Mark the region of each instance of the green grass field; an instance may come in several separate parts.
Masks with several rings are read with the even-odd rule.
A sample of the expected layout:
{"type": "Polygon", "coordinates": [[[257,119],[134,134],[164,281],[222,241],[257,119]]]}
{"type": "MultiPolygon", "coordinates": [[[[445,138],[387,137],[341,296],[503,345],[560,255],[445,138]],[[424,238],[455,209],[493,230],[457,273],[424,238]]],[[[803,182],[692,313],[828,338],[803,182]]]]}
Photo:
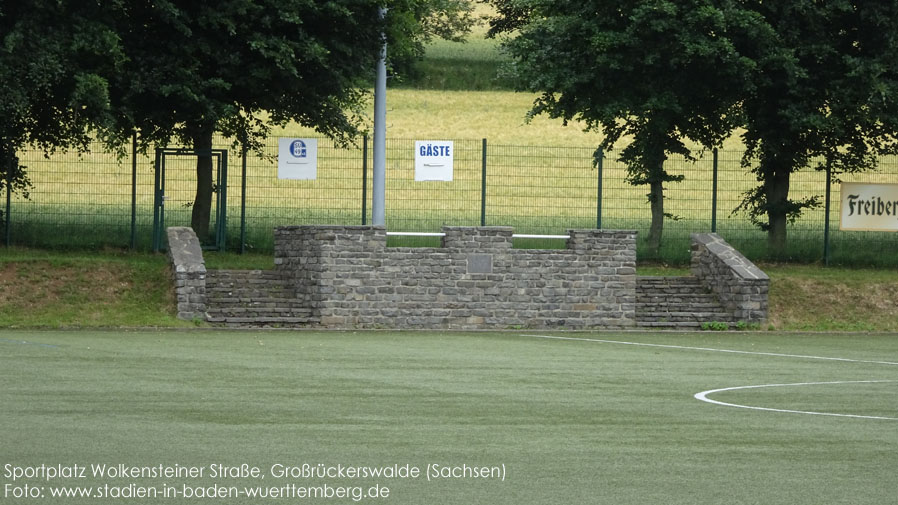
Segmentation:
{"type": "Polygon", "coordinates": [[[849,503],[856,505],[893,503],[895,496],[894,471],[898,444],[898,338],[882,335],[706,334],[565,334],[563,341],[513,333],[112,331],[106,332],[26,332],[0,331],[0,465],[1,503],[206,503],[257,504],[271,501],[241,497],[223,499],[147,498],[141,500],[49,497],[54,489],[79,487],[112,493],[131,484],[157,490],[208,487],[348,487],[347,499],[278,499],[273,502],[355,503],[353,488],[388,487],[390,497],[358,500],[365,503],[426,504],[791,504],[849,503]],[[275,478],[271,466],[409,466],[422,469],[418,478],[275,478]],[[139,466],[192,466],[205,468],[203,477],[91,477],[90,464],[139,466]],[[11,478],[15,468],[88,466],[85,478],[11,478]],[[493,478],[424,478],[429,464],[461,473],[464,466],[500,468],[493,478]],[[265,477],[212,479],[210,465],[257,466],[265,477]],[[770,385],[707,394],[709,400],[752,407],[739,408],[700,401],[693,396],[712,389],[770,385]],[[27,486],[43,494],[41,501],[10,497],[27,486]]]}

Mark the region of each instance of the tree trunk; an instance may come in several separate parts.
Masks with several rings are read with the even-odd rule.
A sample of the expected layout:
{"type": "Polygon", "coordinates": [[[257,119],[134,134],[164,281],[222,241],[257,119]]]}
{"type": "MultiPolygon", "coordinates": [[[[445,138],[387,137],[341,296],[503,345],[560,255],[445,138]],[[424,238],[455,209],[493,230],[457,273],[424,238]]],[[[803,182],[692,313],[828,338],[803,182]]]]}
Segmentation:
{"type": "Polygon", "coordinates": [[[213,160],[211,155],[213,127],[206,125],[195,128],[193,134],[193,148],[199,152],[196,165],[197,181],[195,199],[192,207],[191,226],[201,242],[207,242],[210,237],[210,223],[213,195],[213,160]]]}
{"type": "Polygon", "coordinates": [[[650,252],[654,257],[659,255],[662,238],[664,218],[664,204],[663,185],[661,180],[653,180],[650,184],[650,192],[649,197],[651,209],[651,223],[647,240],[647,245],[650,252]]]}
{"type": "MultiPolygon", "coordinates": [[[[5,194],[6,197],[11,190],[11,186],[10,182],[11,178],[13,159],[8,154],[9,151],[4,147],[5,143],[0,140],[0,194],[5,194]]],[[[4,214],[5,210],[5,205],[0,206],[0,223],[5,231],[8,226],[7,218],[9,217],[4,214]]]]}
{"type": "Polygon", "coordinates": [[[662,239],[664,220],[664,201],[663,184],[665,179],[664,164],[666,157],[662,149],[660,152],[652,153],[645,158],[652,161],[647,161],[648,175],[647,179],[650,187],[650,192],[648,196],[651,210],[651,223],[647,239],[647,245],[649,254],[656,257],[659,256],[662,239]]]}
{"type": "Polygon", "coordinates": [[[782,260],[786,258],[788,199],[790,180],[790,171],[776,166],[769,177],[764,180],[764,188],[767,205],[768,223],[768,253],[772,259],[782,260]]]}

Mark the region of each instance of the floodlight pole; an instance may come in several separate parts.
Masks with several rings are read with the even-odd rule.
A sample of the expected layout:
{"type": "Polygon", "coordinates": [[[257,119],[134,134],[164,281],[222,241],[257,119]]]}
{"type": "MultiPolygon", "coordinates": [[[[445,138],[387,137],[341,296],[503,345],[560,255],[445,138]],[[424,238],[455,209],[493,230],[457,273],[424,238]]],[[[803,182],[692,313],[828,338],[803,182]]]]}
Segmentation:
{"type": "MultiPolygon", "coordinates": [[[[385,145],[386,123],[386,58],[387,44],[384,34],[380,55],[378,61],[374,97],[374,124],[373,147],[373,168],[374,166],[372,209],[372,224],[376,226],[385,226],[385,145]]],[[[382,6],[379,10],[379,18],[382,23],[388,10],[382,6]]]]}

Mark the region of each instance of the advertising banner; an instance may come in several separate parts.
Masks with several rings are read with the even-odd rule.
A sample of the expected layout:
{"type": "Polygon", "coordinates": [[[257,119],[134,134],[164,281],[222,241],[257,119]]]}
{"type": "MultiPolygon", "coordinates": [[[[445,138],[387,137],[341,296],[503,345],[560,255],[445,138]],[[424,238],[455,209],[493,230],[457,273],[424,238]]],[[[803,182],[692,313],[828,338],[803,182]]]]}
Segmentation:
{"type": "Polygon", "coordinates": [[[898,231],[898,184],[880,184],[852,183],[842,182],[841,187],[841,205],[840,230],[872,231],[898,231]]]}

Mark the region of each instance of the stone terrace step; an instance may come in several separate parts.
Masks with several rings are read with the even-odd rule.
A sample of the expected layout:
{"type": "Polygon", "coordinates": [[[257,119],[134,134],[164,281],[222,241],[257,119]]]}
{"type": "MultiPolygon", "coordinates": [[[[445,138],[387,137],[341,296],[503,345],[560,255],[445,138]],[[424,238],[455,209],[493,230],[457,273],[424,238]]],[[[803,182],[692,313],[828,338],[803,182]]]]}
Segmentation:
{"type": "Polygon", "coordinates": [[[211,323],[223,325],[228,327],[247,328],[300,328],[317,325],[319,319],[311,317],[210,317],[206,320],[211,323]]]}
{"type": "Polygon", "coordinates": [[[307,306],[301,300],[294,298],[268,297],[254,297],[248,296],[238,297],[219,294],[207,295],[207,304],[211,304],[214,306],[255,307],[265,308],[266,307],[289,307],[302,308],[307,306]]]}
{"type": "Polygon", "coordinates": [[[206,285],[206,292],[207,298],[295,298],[295,291],[286,280],[282,278],[279,272],[267,270],[211,270],[207,272],[206,285]]]}
{"type": "Polygon", "coordinates": [[[690,276],[678,276],[674,277],[662,276],[637,276],[637,289],[645,289],[655,291],[660,291],[674,293],[686,293],[705,292],[704,287],[701,282],[697,278],[690,276]]]}
{"type": "Polygon", "coordinates": [[[733,317],[728,313],[723,311],[706,312],[692,311],[665,311],[647,312],[637,311],[637,320],[642,321],[669,322],[708,322],[712,321],[731,322],[733,317]]]}
{"type": "Polygon", "coordinates": [[[297,299],[295,291],[278,271],[266,270],[211,270],[207,272],[206,288],[207,322],[233,327],[301,327],[317,324],[318,320],[312,316],[311,311],[301,300],[297,299]]]}
{"type": "Polygon", "coordinates": [[[637,321],[637,328],[662,329],[698,329],[701,327],[701,323],[693,321],[683,322],[655,321],[637,321]]]}
{"type": "Polygon", "coordinates": [[[230,306],[215,306],[206,311],[210,316],[231,317],[307,317],[311,314],[311,310],[307,307],[295,306],[271,306],[267,307],[253,306],[244,307],[230,306]]]}
{"type": "Polygon", "coordinates": [[[732,315],[723,308],[715,295],[709,292],[696,277],[667,277],[641,276],[637,278],[636,314],[637,326],[656,328],[698,328],[702,323],[714,321],[725,322],[734,322],[732,315]]]}

